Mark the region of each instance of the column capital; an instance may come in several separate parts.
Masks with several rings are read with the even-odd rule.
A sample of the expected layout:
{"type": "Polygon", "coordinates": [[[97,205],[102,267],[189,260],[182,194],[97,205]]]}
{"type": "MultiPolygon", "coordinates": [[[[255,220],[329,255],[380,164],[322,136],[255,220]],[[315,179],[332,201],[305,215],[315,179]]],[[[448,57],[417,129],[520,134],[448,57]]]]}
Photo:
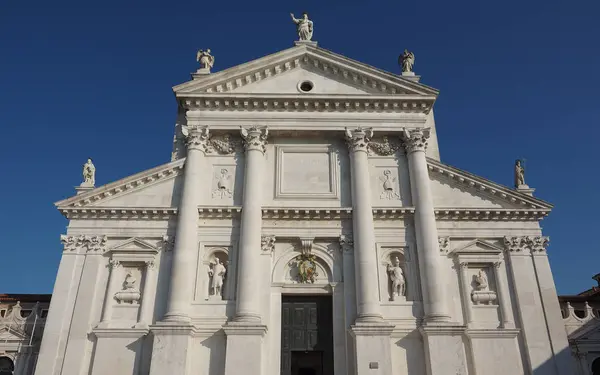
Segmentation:
{"type": "Polygon", "coordinates": [[[198,150],[205,152],[208,148],[209,134],[209,130],[208,126],[202,127],[195,127],[181,126],[182,133],[185,137],[188,151],[193,149],[198,150]]]}
{"type": "Polygon", "coordinates": [[[252,126],[247,128],[240,127],[240,133],[243,140],[244,146],[246,151],[256,150],[261,152],[264,154],[266,151],[266,146],[268,143],[267,139],[268,137],[268,127],[260,128],[257,126],[252,126]]]}
{"type": "Polygon", "coordinates": [[[340,251],[349,253],[353,251],[354,246],[354,242],[352,236],[343,234],[339,236],[340,251]]]}
{"type": "Polygon", "coordinates": [[[428,140],[430,136],[430,128],[424,129],[411,129],[413,130],[404,129],[403,137],[404,145],[407,153],[410,153],[418,151],[425,151],[428,144],[428,140]]]}
{"type": "Polygon", "coordinates": [[[353,130],[345,128],[345,134],[346,142],[350,152],[355,152],[359,151],[368,152],[369,143],[373,135],[373,131],[372,128],[363,128],[359,127],[353,130]]]}

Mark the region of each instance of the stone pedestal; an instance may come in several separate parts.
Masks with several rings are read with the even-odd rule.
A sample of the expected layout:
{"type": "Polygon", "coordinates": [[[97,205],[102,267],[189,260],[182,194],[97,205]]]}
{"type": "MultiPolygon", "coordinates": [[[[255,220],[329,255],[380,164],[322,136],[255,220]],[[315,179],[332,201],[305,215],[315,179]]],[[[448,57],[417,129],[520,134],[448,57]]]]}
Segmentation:
{"type": "Polygon", "coordinates": [[[179,325],[175,324],[160,323],[149,328],[153,334],[153,340],[152,357],[149,375],[163,375],[167,374],[180,375],[186,375],[190,373],[189,370],[191,362],[191,350],[192,336],[194,332],[193,326],[184,324],[179,325]]]}
{"type": "Polygon", "coordinates": [[[263,325],[244,322],[228,322],[223,328],[227,337],[226,350],[225,371],[225,375],[238,375],[242,373],[246,375],[263,375],[262,368],[263,339],[267,331],[267,327],[263,325]]]}
{"type": "Polygon", "coordinates": [[[355,364],[356,374],[360,375],[365,374],[392,375],[392,364],[390,338],[394,326],[386,323],[357,323],[351,327],[351,333],[355,340],[355,346],[356,350],[355,357],[355,364]]]}
{"type": "Polygon", "coordinates": [[[463,338],[465,327],[439,324],[430,324],[420,328],[424,343],[427,375],[468,375],[467,367],[468,368],[463,338]]]}
{"type": "Polygon", "coordinates": [[[91,375],[138,373],[140,368],[140,363],[143,343],[148,333],[148,329],[105,329],[97,328],[92,331],[97,338],[97,340],[91,375]]]}

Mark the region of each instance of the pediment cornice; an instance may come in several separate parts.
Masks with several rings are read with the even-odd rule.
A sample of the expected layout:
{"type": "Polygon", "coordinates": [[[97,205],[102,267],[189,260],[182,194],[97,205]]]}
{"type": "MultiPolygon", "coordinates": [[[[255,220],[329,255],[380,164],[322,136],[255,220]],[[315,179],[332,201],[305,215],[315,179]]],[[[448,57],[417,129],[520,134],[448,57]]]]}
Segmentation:
{"type": "MultiPolygon", "coordinates": [[[[180,174],[183,169],[185,159],[180,159],[175,161],[153,168],[96,188],[87,192],[56,202],[55,206],[64,214],[77,212],[81,214],[85,212],[88,214],[97,206],[99,211],[107,211],[100,208],[102,201],[124,195],[149,186],[167,179],[174,178],[180,174]]],[[[146,211],[164,211],[166,208],[145,208],[146,211]]],[[[110,208],[111,213],[123,211],[116,208],[110,208]]],[[[142,209],[136,209],[138,212],[142,209]]],[[[128,207],[127,210],[132,210],[128,207]]]]}
{"type": "MultiPolygon", "coordinates": [[[[496,213],[495,216],[502,216],[504,213],[518,210],[522,215],[542,217],[546,216],[552,210],[553,206],[547,202],[517,191],[457,168],[442,163],[434,159],[428,158],[428,168],[431,173],[441,175],[453,180],[468,189],[475,189],[483,194],[496,199],[502,200],[515,206],[515,209],[460,209],[472,213],[477,212],[477,216],[482,212],[496,213]]],[[[451,215],[454,210],[450,209],[446,210],[435,210],[451,215]]]]}
{"type": "Polygon", "coordinates": [[[181,105],[186,109],[257,110],[312,110],[323,111],[346,110],[397,111],[418,110],[424,112],[429,112],[438,94],[437,90],[427,86],[317,47],[301,45],[197,79],[175,86],[173,89],[181,105]],[[365,91],[364,95],[327,95],[320,98],[311,94],[307,94],[271,96],[258,94],[253,94],[246,99],[243,94],[237,93],[234,90],[286,73],[296,69],[305,69],[365,91]]]}

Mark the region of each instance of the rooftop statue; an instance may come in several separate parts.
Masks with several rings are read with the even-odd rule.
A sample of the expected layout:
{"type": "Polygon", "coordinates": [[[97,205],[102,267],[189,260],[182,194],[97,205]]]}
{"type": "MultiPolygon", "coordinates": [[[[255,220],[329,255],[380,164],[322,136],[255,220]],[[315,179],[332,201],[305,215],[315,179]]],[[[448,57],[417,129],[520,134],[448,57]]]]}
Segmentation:
{"type": "Polygon", "coordinates": [[[517,159],[515,162],[515,166],[514,175],[515,182],[514,183],[516,188],[524,187],[526,185],[525,182],[525,170],[521,160],[517,159]]]}
{"type": "Polygon", "coordinates": [[[299,37],[299,41],[311,41],[313,34],[313,22],[308,19],[308,15],[305,11],[299,20],[294,17],[293,13],[290,13],[293,21],[297,26],[297,30],[299,37]]]}
{"type": "Polygon", "coordinates": [[[93,163],[91,158],[88,158],[86,163],[84,164],[83,169],[83,176],[84,180],[81,185],[81,186],[85,186],[94,187],[95,185],[95,167],[93,163]]]}
{"type": "Polygon", "coordinates": [[[401,65],[402,71],[403,73],[408,72],[413,72],[413,68],[415,60],[415,56],[413,52],[411,52],[406,49],[405,49],[403,54],[399,56],[399,64],[401,65]]]}
{"type": "Polygon", "coordinates": [[[210,69],[214,66],[215,57],[211,55],[211,51],[212,50],[208,49],[206,51],[202,50],[198,50],[196,58],[198,63],[199,62],[200,63],[200,67],[199,71],[204,71],[202,72],[210,73],[210,69]]]}

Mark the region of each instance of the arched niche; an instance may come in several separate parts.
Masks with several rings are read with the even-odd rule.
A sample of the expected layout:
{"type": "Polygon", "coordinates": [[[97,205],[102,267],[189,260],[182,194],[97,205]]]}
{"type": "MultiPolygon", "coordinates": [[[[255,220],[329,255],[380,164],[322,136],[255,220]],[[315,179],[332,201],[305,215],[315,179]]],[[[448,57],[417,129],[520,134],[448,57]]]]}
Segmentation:
{"type": "Polygon", "coordinates": [[[219,246],[215,247],[206,247],[202,261],[203,275],[202,279],[203,279],[201,291],[204,300],[219,301],[226,301],[234,298],[233,291],[235,280],[235,276],[231,261],[230,260],[230,249],[226,247],[219,246]],[[213,287],[213,281],[215,273],[222,273],[220,272],[214,272],[218,269],[224,270],[225,268],[225,273],[222,277],[222,290],[221,295],[215,294],[215,291],[213,287]]]}
{"type": "MultiPolygon", "coordinates": [[[[299,282],[297,278],[298,274],[298,270],[296,262],[302,254],[293,246],[291,246],[275,261],[272,272],[272,283],[287,284],[297,284],[302,285],[303,283],[299,282]]],[[[335,267],[333,258],[326,248],[320,245],[313,244],[311,253],[315,258],[316,267],[318,275],[315,279],[315,285],[323,285],[341,280],[341,274],[339,269],[335,267]]]]}
{"type": "Polygon", "coordinates": [[[0,356],[0,375],[13,375],[14,369],[15,369],[13,359],[5,355],[1,355],[3,356],[0,356]]]}
{"type": "Polygon", "coordinates": [[[600,357],[594,360],[591,365],[591,369],[592,375],[600,375],[600,357]]]}
{"type": "Polygon", "coordinates": [[[400,304],[409,301],[413,301],[417,299],[417,273],[416,266],[408,247],[404,246],[388,246],[380,248],[379,257],[379,266],[380,298],[383,303],[400,304]],[[391,275],[394,271],[393,269],[395,258],[399,259],[399,266],[402,271],[402,275],[404,279],[404,295],[397,295],[393,297],[393,283],[391,275]]]}

